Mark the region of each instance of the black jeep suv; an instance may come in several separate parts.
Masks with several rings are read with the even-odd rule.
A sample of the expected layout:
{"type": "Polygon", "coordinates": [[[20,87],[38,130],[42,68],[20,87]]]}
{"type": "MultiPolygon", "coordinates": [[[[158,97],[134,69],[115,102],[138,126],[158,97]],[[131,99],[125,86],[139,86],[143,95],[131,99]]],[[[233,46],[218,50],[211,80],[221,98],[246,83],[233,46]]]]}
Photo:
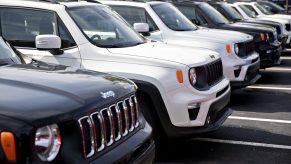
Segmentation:
{"type": "Polygon", "coordinates": [[[77,69],[60,65],[55,65],[34,61],[28,64],[24,64],[24,60],[18,52],[0,37],[0,132],[1,144],[0,153],[0,163],[66,163],[70,164],[93,163],[148,163],[153,161],[155,149],[154,143],[151,136],[152,130],[148,123],[144,119],[138,108],[137,98],[135,97],[136,87],[132,82],[126,79],[98,72],[77,69]]]}
{"type": "Polygon", "coordinates": [[[280,42],[278,41],[276,29],[275,29],[270,26],[262,25],[254,25],[238,23],[231,23],[222,15],[214,8],[205,2],[178,1],[174,1],[173,4],[190,20],[194,23],[198,25],[210,28],[220,29],[227,30],[243,32],[252,35],[254,38],[255,50],[259,53],[261,62],[261,68],[265,68],[276,65],[280,64],[280,56],[282,51],[282,47],[280,42]]]}

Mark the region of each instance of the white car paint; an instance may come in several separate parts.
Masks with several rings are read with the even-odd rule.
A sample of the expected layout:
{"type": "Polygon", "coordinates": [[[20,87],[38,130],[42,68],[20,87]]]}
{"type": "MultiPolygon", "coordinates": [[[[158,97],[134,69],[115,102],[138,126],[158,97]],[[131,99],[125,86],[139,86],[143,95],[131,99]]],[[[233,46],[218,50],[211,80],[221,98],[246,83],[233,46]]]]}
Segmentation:
{"type": "Polygon", "coordinates": [[[231,6],[235,8],[244,18],[244,19],[248,19],[253,20],[251,19],[258,20],[264,20],[277,22],[281,24],[284,27],[280,28],[284,30],[282,31],[284,35],[288,35],[287,44],[291,43],[290,42],[291,36],[291,31],[287,31],[285,27],[287,26],[285,25],[290,25],[291,27],[291,17],[289,18],[285,17],[287,16],[282,16],[282,14],[270,15],[267,16],[262,13],[254,4],[256,3],[254,2],[249,3],[247,2],[237,2],[233,4],[228,4],[231,6]],[[252,18],[247,15],[240,7],[239,5],[249,5],[253,7],[259,15],[257,18],[252,18]]]}
{"type": "Polygon", "coordinates": [[[211,104],[230,93],[230,87],[221,95],[216,97],[217,93],[229,86],[229,81],[225,78],[209,89],[205,91],[200,91],[194,88],[190,83],[188,75],[190,68],[203,65],[208,64],[216,60],[220,59],[218,53],[206,49],[185,47],[172,45],[167,45],[163,43],[156,42],[146,43],[132,47],[122,48],[104,48],[93,45],[86,37],[66,11],[66,7],[93,5],[100,5],[100,4],[81,2],[75,2],[56,4],[37,2],[18,1],[0,1],[1,7],[9,7],[14,6],[47,11],[55,13],[65,25],[78,46],[65,50],[64,55],[53,55],[47,51],[41,51],[36,49],[17,47],[19,51],[26,55],[42,61],[73,66],[86,69],[110,73],[131,79],[143,81],[150,83],[156,87],[160,93],[165,105],[172,124],[179,127],[195,127],[204,126],[209,109],[211,104]],[[200,110],[196,120],[189,120],[188,105],[194,103],[200,103],[200,110]],[[181,70],[183,74],[184,83],[177,82],[176,70],[181,70]]]}
{"type": "MultiPolygon", "coordinates": [[[[258,58],[258,53],[254,52],[246,58],[241,58],[236,55],[234,49],[234,44],[238,43],[252,41],[253,37],[249,35],[243,33],[232,31],[213,29],[206,28],[202,27],[195,31],[175,31],[171,29],[165,25],[156,12],[152,9],[151,4],[167,3],[165,2],[151,2],[143,3],[139,2],[119,1],[111,1],[106,0],[100,2],[107,5],[124,6],[128,6],[135,7],[144,8],[151,17],[160,30],[158,31],[151,32],[151,35],[147,37],[150,39],[161,41],[168,44],[172,44],[193,47],[197,47],[206,48],[218,52],[222,58],[224,75],[231,81],[237,82],[244,81],[247,73],[248,68],[257,63],[251,63],[252,60],[258,58]],[[239,76],[235,78],[234,72],[237,68],[237,66],[241,66],[242,70],[239,76]],[[226,44],[230,44],[232,46],[230,55],[226,50],[226,44]]],[[[177,12],[181,12],[178,9],[177,12]]],[[[185,16],[185,19],[189,20],[185,16]]]]}

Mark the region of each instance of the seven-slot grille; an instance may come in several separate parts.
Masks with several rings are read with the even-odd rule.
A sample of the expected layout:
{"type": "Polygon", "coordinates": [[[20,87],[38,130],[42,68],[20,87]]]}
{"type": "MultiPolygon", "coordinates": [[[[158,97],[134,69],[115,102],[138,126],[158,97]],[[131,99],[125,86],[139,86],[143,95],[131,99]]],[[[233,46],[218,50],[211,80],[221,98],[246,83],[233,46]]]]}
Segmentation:
{"type": "Polygon", "coordinates": [[[223,68],[221,59],[220,59],[205,65],[194,68],[196,69],[197,78],[194,87],[199,90],[206,90],[210,87],[214,85],[223,78],[223,68]]]}
{"type": "Polygon", "coordinates": [[[243,58],[248,56],[255,51],[255,45],[254,41],[248,41],[250,42],[242,43],[238,43],[239,51],[238,56],[243,58]]]}
{"type": "Polygon", "coordinates": [[[213,85],[223,77],[223,73],[222,62],[221,60],[217,60],[217,61],[211,63],[207,65],[206,64],[207,77],[208,81],[208,85],[211,86],[213,85]]]}
{"type": "Polygon", "coordinates": [[[90,114],[90,115],[82,117],[78,120],[81,132],[82,142],[84,157],[88,158],[92,156],[97,152],[101,151],[115,142],[119,140],[123,137],[127,135],[139,126],[139,120],[138,105],[137,100],[135,96],[132,96],[126,99],[101,110],[90,114]]]}

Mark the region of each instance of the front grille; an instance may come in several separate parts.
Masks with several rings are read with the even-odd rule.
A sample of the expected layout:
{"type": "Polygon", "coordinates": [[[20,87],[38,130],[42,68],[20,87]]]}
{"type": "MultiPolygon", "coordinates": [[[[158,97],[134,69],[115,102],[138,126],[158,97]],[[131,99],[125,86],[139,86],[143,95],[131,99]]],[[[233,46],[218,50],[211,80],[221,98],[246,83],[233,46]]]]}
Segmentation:
{"type": "Polygon", "coordinates": [[[221,59],[220,59],[206,65],[197,67],[195,68],[196,70],[197,78],[194,87],[199,90],[206,90],[210,87],[214,85],[218,82],[223,78],[223,68],[221,59]]]}
{"type": "Polygon", "coordinates": [[[247,57],[255,51],[255,45],[254,41],[250,41],[245,43],[238,43],[239,51],[238,56],[242,58],[246,58],[247,57]]]}
{"type": "Polygon", "coordinates": [[[286,24],[285,27],[287,31],[290,31],[291,29],[290,28],[290,24],[286,24]]]}
{"type": "Polygon", "coordinates": [[[118,102],[98,111],[94,112],[87,116],[81,117],[78,121],[80,127],[82,142],[81,142],[83,149],[83,154],[85,158],[88,158],[99,152],[103,150],[117,141],[126,136],[131,132],[133,132],[139,125],[139,120],[138,105],[137,100],[135,96],[131,96],[121,101],[118,102]]]}

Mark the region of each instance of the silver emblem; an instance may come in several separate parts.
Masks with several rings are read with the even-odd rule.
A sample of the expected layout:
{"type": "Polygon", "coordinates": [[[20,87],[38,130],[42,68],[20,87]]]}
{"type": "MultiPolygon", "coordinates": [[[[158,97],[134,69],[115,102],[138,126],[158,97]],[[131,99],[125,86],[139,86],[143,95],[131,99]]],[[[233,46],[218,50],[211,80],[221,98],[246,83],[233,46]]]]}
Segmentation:
{"type": "Polygon", "coordinates": [[[111,91],[106,91],[108,92],[100,92],[102,98],[106,99],[110,97],[115,97],[115,92],[111,91]]]}

